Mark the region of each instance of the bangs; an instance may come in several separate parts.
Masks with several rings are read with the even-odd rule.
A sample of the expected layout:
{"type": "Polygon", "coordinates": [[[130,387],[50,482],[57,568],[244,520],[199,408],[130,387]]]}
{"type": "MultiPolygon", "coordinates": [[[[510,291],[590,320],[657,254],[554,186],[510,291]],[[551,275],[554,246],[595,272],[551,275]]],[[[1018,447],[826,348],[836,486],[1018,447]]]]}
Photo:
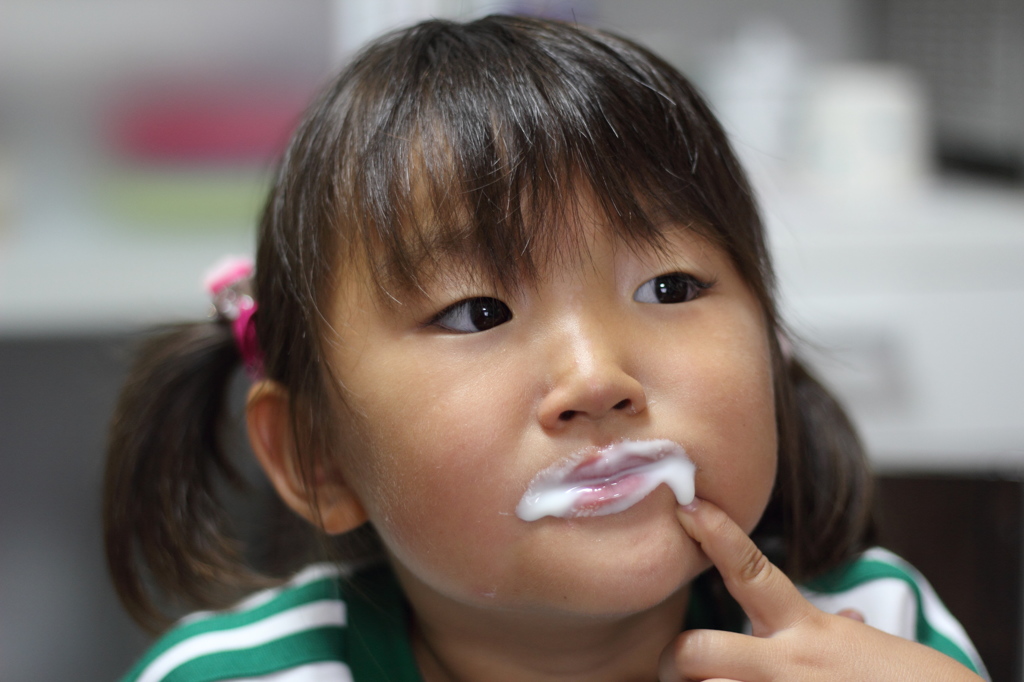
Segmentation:
{"type": "Polygon", "coordinates": [[[415,291],[431,273],[465,263],[507,290],[534,279],[539,268],[575,253],[583,242],[578,236],[580,199],[587,198],[625,244],[662,246],[664,229],[689,228],[732,252],[730,232],[757,218],[741,175],[731,166],[724,136],[688,82],[660,59],[628,41],[585,29],[509,17],[491,17],[464,25],[433,21],[381,41],[352,66],[341,132],[336,215],[370,264],[376,282],[388,291],[415,291]],[[751,204],[748,211],[736,199],[738,187],[751,204]]]}

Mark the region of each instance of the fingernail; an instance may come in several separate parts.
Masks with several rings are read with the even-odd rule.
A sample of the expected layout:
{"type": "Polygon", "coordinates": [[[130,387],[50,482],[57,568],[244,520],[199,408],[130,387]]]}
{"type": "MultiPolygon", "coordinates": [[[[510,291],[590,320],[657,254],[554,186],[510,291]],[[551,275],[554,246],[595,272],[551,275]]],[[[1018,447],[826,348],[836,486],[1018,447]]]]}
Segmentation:
{"type": "Polygon", "coordinates": [[[693,513],[697,511],[698,505],[698,498],[695,497],[691,503],[684,505],[680,505],[680,509],[685,512],[689,513],[693,513]]]}

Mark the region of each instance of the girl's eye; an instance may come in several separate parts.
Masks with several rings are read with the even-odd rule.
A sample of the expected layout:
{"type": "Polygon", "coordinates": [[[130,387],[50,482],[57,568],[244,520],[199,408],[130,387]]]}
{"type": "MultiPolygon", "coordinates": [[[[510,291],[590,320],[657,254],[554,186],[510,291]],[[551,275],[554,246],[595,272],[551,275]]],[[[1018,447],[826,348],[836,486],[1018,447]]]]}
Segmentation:
{"type": "Polygon", "coordinates": [[[656,277],[644,283],[638,288],[633,297],[635,301],[643,303],[656,303],[667,304],[688,302],[695,298],[703,291],[711,287],[712,283],[700,281],[691,275],[683,273],[672,273],[656,277]]]}
{"type": "Polygon", "coordinates": [[[512,312],[507,305],[498,299],[487,297],[477,297],[458,302],[441,311],[430,323],[451,331],[466,333],[474,333],[488,330],[510,321],[513,317],[512,312]]]}

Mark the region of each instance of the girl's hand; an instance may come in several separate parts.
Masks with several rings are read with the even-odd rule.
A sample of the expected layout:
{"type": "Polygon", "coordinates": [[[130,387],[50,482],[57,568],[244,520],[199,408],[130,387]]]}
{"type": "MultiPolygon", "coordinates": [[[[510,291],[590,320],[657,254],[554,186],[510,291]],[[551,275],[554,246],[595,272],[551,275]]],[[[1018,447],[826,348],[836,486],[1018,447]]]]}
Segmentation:
{"type": "Polygon", "coordinates": [[[781,570],[769,562],[741,528],[714,504],[701,500],[677,512],[683,528],[699,545],[720,572],[729,591],[743,609],[751,622],[753,636],[709,630],[684,631],[662,654],[660,682],[723,680],[750,682],[817,680],[923,680],[978,680],[982,679],[953,659],[921,644],[891,635],[849,617],[822,612],[805,599],[781,570]]]}

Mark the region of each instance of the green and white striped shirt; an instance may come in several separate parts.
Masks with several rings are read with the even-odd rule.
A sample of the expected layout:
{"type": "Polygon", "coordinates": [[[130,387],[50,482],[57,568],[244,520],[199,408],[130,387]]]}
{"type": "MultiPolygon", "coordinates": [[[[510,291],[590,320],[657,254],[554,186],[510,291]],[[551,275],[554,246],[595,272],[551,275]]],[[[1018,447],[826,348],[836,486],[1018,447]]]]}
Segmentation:
{"type": "MultiPolygon", "coordinates": [[[[318,564],[305,569],[282,587],[258,593],[226,611],[196,613],[183,620],[161,638],[125,678],[123,682],[214,682],[218,681],[289,682],[421,682],[408,638],[408,613],[402,593],[389,570],[382,566],[350,577],[334,565],[318,564]]],[[[943,652],[985,676],[984,667],[962,627],[949,613],[925,579],[911,566],[888,551],[875,548],[849,564],[800,589],[809,600],[825,611],[856,608],[870,625],[891,633],[921,642],[943,652]]],[[[688,627],[701,620],[690,616],[688,627]]]]}
{"type": "Polygon", "coordinates": [[[800,588],[804,596],[821,610],[833,613],[846,608],[854,608],[864,615],[866,623],[883,631],[925,644],[954,658],[984,677],[988,677],[982,662],[964,629],[946,608],[925,578],[912,566],[891,552],[880,548],[872,548],[844,569],[832,572],[800,588]]]}

